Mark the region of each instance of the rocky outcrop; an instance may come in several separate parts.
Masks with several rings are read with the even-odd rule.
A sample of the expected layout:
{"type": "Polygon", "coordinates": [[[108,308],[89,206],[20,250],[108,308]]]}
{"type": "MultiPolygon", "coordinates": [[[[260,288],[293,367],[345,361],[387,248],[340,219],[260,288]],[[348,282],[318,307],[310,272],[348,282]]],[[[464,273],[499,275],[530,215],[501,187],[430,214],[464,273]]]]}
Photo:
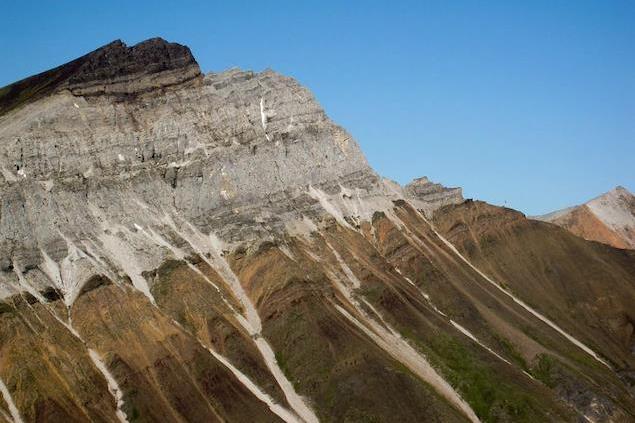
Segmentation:
{"type": "Polygon", "coordinates": [[[437,183],[432,182],[426,177],[422,177],[413,180],[405,186],[403,190],[406,197],[415,202],[425,213],[429,218],[438,209],[451,204],[459,204],[464,201],[461,188],[449,188],[437,183]]]}
{"type": "Polygon", "coordinates": [[[68,90],[74,95],[88,95],[107,94],[121,97],[137,95],[142,92],[167,87],[201,77],[201,70],[187,47],[158,38],[154,38],[128,48],[121,40],[115,41],[73,61],[53,69],[25,79],[0,89],[0,116],[7,113],[13,109],[61,91],[68,90]]]}
{"type": "Polygon", "coordinates": [[[111,43],[86,56],[83,62],[59,88],[68,89],[72,94],[81,96],[103,94],[125,96],[134,95],[141,92],[165,87],[182,83],[201,76],[201,71],[189,48],[175,43],[169,43],[159,38],[154,38],[129,47],[119,40],[111,43]]]}
{"type": "MultiPolygon", "coordinates": [[[[164,90],[159,95],[152,91],[123,98],[94,94],[94,87],[104,87],[103,82],[95,83],[95,75],[106,75],[113,84],[105,91],[112,92],[142,68],[126,67],[131,73],[113,71],[113,61],[124,64],[138,56],[145,60],[143,69],[162,69],[147,64],[172,58],[174,49],[184,54],[187,50],[150,41],[131,48],[115,43],[88,55],[77,77],[66,84],[78,90],[61,90],[0,117],[0,183],[2,219],[0,223],[0,260],[5,270],[13,259],[22,269],[37,266],[42,260],[42,249],[56,261],[68,255],[67,244],[89,236],[95,240],[108,225],[122,224],[131,225],[140,219],[139,208],[152,211],[157,215],[177,213],[206,233],[213,230],[228,241],[267,237],[274,230],[284,230],[286,221],[295,219],[319,202],[310,193],[309,186],[329,194],[339,193],[341,184],[364,196],[373,195],[382,187],[352,137],[328,119],[311,94],[293,80],[270,71],[257,73],[234,70],[205,76],[200,83],[184,82],[164,90]],[[151,47],[158,43],[164,46],[157,51],[151,47]],[[106,66],[105,70],[96,70],[97,63],[106,66]]],[[[172,81],[176,66],[190,62],[183,58],[163,71],[133,78],[137,85],[154,84],[158,79],[172,81]]],[[[184,75],[199,67],[190,64],[177,75],[184,75]]]]}
{"type": "Polygon", "coordinates": [[[551,213],[546,215],[534,217],[536,219],[556,224],[585,239],[604,243],[619,248],[635,249],[635,196],[624,187],[618,186],[612,190],[584,204],[551,213]]]}

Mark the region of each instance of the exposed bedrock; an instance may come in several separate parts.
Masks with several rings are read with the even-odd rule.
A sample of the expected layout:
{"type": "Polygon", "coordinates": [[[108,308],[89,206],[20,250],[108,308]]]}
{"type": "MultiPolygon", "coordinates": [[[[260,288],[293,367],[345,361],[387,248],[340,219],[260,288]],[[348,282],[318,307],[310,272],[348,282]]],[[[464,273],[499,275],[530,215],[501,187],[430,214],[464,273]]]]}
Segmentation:
{"type": "Polygon", "coordinates": [[[188,48],[155,38],[131,47],[117,41],[70,63],[0,90],[0,421],[375,421],[626,421],[635,415],[632,389],[633,303],[635,258],[629,251],[591,244],[552,225],[529,221],[518,212],[463,200],[460,188],[445,188],[422,177],[403,188],[377,175],[369,166],[354,138],[328,118],[311,93],[292,79],[273,72],[230,71],[202,75],[188,48]]]}

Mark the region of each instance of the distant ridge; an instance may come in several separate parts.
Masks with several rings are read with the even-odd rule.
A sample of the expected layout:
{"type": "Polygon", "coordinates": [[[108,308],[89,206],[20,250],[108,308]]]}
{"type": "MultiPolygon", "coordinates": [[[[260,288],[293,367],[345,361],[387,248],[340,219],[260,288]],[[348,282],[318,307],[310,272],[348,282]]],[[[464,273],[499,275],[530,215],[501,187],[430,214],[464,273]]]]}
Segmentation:
{"type": "Polygon", "coordinates": [[[635,196],[622,186],[617,186],[612,190],[595,198],[584,204],[564,209],[540,216],[534,217],[535,219],[550,222],[558,225],[585,239],[601,242],[619,248],[635,249],[635,196]]]}

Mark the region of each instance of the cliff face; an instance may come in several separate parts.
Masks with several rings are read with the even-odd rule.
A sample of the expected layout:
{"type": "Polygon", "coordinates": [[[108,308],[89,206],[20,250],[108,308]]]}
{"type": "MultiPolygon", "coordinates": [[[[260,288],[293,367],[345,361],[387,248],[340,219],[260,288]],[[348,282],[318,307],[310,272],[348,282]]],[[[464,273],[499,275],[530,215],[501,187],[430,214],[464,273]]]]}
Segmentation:
{"type": "Polygon", "coordinates": [[[556,224],[585,239],[604,243],[619,248],[635,249],[635,196],[622,186],[616,188],[582,205],[536,217],[536,219],[556,224]]]}
{"type": "MultiPolygon", "coordinates": [[[[380,178],[367,163],[355,140],[327,117],[310,92],[291,79],[269,71],[258,73],[236,70],[202,75],[188,48],[156,39],[129,48],[117,41],[75,61],[0,90],[0,421],[435,421],[575,421],[582,416],[601,421],[630,419],[635,411],[632,393],[632,316],[625,310],[607,323],[618,329],[592,331],[540,302],[535,295],[547,287],[567,301],[568,289],[558,289],[558,278],[545,278],[536,289],[524,289],[532,263],[510,275],[482,260],[464,240],[466,218],[472,227],[508,220],[506,212],[468,214],[459,189],[446,189],[423,178],[403,188],[380,178]]],[[[588,264],[600,260],[610,269],[611,287],[619,287],[623,302],[633,298],[635,257],[612,250],[602,252],[569,234],[579,248],[574,251],[559,243],[551,249],[602,283],[605,272],[588,264]]],[[[500,242],[500,256],[530,254],[506,238],[500,242]]],[[[536,233],[538,249],[558,229],[546,224],[536,233]]],[[[580,308],[591,307],[592,294],[577,299],[580,308]]],[[[570,277],[571,291],[588,279],[570,277]]]]}
{"type": "Polygon", "coordinates": [[[76,95],[105,94],[129,96],[142,92],[180,83],[202,76],[198,65],[187,47],[157,38],[145,41],[129,48],[119,40],[113,42],[73,61],[53,69],[17,82],[0,90],[0,116],[14,109],[52,94],[67,90],[76,95]]]}
{"type": "Polygon", "coordinates": [[[462,189],[457,187],[451,188],[444,187],[443,185],[432,182],[426,177],[422,177],[414,180],[404,187],[404,194],[410,199],[418,204],[421,209],[423,209],[427,216],[431,217],[434,211],[448,205],[463,203],[462,189]]]}
{"type": "Polygon", "coordinates": [[[283,228],[286,220],[299,217],[302,209],[317,201],[311,197],[321,189],[338,194],[342,183],[366,196],[377,188],[377,180],[352,137],[327,118],[310,93],[292,80],[269,71],[259,74],[237,71],[189,78],[200,71],[185,48],[154,40],[129,48],[115,42],[86,56],[81,66],[51,95],[0,118],[0,160],[3,219],[0,228],[3,234],[11,234],[0,241],[1,264],[6,270],[12,256],[22,268],[36,266],[41,260],[41,248],[56,261],[68,255],[67,241],[74,241],[90,232],[96,238],[104,225],[131,224],[140,217],[139,207],[159,215],[176,213],[206,232],[217,231],[226,240],[265,236],[270,230],[283,228]]]}

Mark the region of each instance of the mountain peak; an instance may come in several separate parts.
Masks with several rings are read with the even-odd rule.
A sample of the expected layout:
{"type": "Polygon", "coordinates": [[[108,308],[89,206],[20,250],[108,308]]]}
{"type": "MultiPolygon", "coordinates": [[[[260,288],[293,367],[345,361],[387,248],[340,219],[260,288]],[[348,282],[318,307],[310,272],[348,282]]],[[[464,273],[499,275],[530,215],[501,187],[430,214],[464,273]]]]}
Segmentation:
{"type": "Polygon", "coordinates": [[[131,95],[157,88],[173,85],[193,79],[201,75],[200,69],[189,48],[180,44],[168,42],[161,38],[152,38],[129,47],[122,40],[115,40],[83,56],[55,68],[16,82],[0,89],[0,116],[23,105],[40,99],[61,90],[68,89],[75,95],[91,95],[108,94],[122,96],[131,95]]]}
{"type": "Polygon", "coordinates": [[[431,216],[434,211],[447,205],[454,204],[459,204],[463,202],[462,189],[457,187],[446,187],[440,184],[432,182],[428,177],[424,176],[419,178],[414,179],[404,187],[404,193],[408,198],[417,202],[419,207],[425,211],[426,215],[431,216]]]}
{"type": "Polygon", "coordinates": [[[606,204],[616,202],[632,201],[631,199],[635,198],[629,190],[622,186],[618,185],[612,189],[584,203],[587,206],[602,202],[606,204]]]}
{"type": "Polygon", "coordinates": [[[115,79],[133,75],[135,76],[185,68],[192,66],[198,66],[189,48],[180,44],[170,43],[161,38],[151,38],[129,47],[120,40],[114,41],[92,52],[85,56],[82,64],[68,80],[69,85],[90,83],[94,82],[107,83],[115,79]]]}
{"type": "Polygon", "coordinates": [[[611,193],[616,193],[622,195],[632,195],[632,193],[626,188],[624,186],[618,185],[610,191],[608,192],[611,193]]]}
{"type": "Polygon", "coordinates": [[[611,190],[581,205],[550,213],[535,218],[557,224],[586,239],[602,242],[620,248],[635,248],[635,196],[624,187],[619,185],[611,190]]]}

